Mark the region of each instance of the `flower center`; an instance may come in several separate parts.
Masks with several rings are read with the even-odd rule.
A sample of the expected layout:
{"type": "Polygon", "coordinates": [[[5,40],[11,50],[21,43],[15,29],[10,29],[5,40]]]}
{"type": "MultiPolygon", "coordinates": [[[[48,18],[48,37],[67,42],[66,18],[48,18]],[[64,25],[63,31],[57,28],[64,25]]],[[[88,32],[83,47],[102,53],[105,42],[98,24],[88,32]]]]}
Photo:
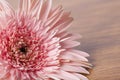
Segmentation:
{"type": "Polygon", "coordinates": [[[24,54],[28,53],[27,52],[27,46],[23,46],[19,48],[19,51],[23,53],[24,54]]]}
{"type": "MultiPolygon", "coordinates": [[[[40,36],[40,38],[37,34],[36,36],[37,33],[25,27],[26,28],[20,27],[15,27],[17,26],[13,27],[14,26],[10,27],[9,27],[1,32],[0,33],[0,53],[3,59],[3,60],[8,61],[8,64],[10,64],[10,67],[18,69],[22,71],[36,71],[40,70],[42,71],[44,67],[47,67],[53,64],[51,64],[52,63],[51,60],[52,60],[52,58],[49,58],[48,52],[50,55],[50,52],[53,46],[57,45],[55,43],[52,47],[50,46],[53,41],[48,44],[50,45],[46,45],[45,43],[45,39],[43,39],[47,37],[40,36]],[[49,64],[48,63],[50,62],[51,62],[51,63],[49,64]],[[49,47],[50,49],[47,48],[49,47]],[[49,62],[48,60],[50,60],[49,62]]],[[[56,47],[55,46],[55,50],[56,50],[56,47]]]]}

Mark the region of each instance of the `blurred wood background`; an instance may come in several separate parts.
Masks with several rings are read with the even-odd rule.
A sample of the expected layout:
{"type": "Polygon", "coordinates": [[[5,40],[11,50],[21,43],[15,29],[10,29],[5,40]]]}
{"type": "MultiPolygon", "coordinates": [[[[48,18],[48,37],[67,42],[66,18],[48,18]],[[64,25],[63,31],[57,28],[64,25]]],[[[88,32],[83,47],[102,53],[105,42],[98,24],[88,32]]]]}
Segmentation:
{"type": "MultiPolygon", "coordinates": [[[[81,34],[84,37],[80,40],[81,42],[81,46],[78,47],[78,49],[88,52],[91,56],[89,59],[90,61],[94,66],[92,70],[90,70],[91,74],[89,75],[87,75],[90,80],[120,80],[120,0],[53,0],[54,4],[54,6],[57,5],[62,4],[66,11],[71,11],[71,16],[75,17],[74,18],[74,21],[72,27],[71,25],[70,31],[73,32],[81,34]]],[[[8,0],[12,5],[16,6],[17,4],[16,5],[17,0],[8,0]]]]}

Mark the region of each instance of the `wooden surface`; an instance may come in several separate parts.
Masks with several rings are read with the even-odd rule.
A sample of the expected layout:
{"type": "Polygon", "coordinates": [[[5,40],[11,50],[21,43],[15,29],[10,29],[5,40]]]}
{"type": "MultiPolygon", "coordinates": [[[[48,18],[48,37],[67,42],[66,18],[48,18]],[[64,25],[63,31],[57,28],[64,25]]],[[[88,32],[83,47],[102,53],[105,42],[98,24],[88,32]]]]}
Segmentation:
{"type": "MultiPolygon", "coordinates": [[[[92,70],[90,70],[91,74],[87,77],[91,80],[120,80],[120,0],[52,0],[54,1],[54,5],[58,4],[62,4],[67,11],[71,11],[73,18],[74,16],[74,20],[73,24],[70,29],[71,32],[79,33],[84,37],[80,40],[81,42],[81,46],[78,47],[78,49],[88,52],[91,56],[89,59],[90,61],[94,66],[92,70]]],[[[17,0],[7,0],[10,1],[14,6],[17,4],[13,3],[17,0]]]]}
{"type": "Polygon", "coordinates": [[[74,16],[74,21],[72,26],[70,30],[72,32],[76,32],[80,33],[83,37],[80,41],[81,41],[81,46],[78,47],[78,49],[88,52],[91,56],[89,59],[92,64],[94,65],[93,70],[90,70],[91,72],[90,76],[89,74],[88,76],[90,80],[120,80],[120,0],[60,0],[58,3],[58,0],[54,0],[56,5],[57,3],[62,4],[63,4],[65,8],[69,11],[71,11],[73,18],[74,16]]]}

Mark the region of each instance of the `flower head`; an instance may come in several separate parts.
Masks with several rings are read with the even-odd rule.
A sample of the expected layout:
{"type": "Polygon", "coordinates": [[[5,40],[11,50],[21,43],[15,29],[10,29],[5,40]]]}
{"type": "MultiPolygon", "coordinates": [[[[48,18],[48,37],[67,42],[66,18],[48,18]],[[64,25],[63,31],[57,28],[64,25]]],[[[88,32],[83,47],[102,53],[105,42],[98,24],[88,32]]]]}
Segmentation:
{"type": "Polygon", "coordinates": [[[70,25],[73,19],[70,15],[69,13],[63,11],[62,7],[60,5],[56,8],[52,9],[51,7],[52,3],[52,0],[18,0],[20,1],[19,6],[17,11],[16,11],[4,0],[0,0],[0,80],[54,80],[86,80],[88,79],[81,74],[79,73],[89,74],[89,72],[84,68],[90,68],[90,64],[89,64],[87,59],[85,58],[89,56],[87,53],[77,50],[73,49],[73,47],[78,46],[80,43],[74,40],[78,39],[78,35],[69,33],[66,30],[70,25]]]}

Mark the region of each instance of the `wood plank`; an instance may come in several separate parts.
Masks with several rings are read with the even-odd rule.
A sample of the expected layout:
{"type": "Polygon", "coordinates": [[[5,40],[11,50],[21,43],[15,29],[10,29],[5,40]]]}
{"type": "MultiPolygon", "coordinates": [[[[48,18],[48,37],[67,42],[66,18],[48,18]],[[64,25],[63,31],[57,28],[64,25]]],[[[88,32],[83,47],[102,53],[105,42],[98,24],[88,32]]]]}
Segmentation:
{"type": "Polygon", "coordinates": [[[94,66],[92,70],[90,70],[91,74],[89,75],[88,76],[90,80],[120,80],[120,41],[120,0],[63,0],[57,1],[59,0],[54,0],[56,5],[57,3],[62,4],[63,4],[66,9],[66,10],[71,11],[73,18],[74,16],[74,21],[72,26],[70,29],[71,32],[79,33],[84,37],[80,40],[81,42],[81,46],[78,47],[78,49],[88,52],[91,56],[89,59],[90,61],[94,66]]]}

